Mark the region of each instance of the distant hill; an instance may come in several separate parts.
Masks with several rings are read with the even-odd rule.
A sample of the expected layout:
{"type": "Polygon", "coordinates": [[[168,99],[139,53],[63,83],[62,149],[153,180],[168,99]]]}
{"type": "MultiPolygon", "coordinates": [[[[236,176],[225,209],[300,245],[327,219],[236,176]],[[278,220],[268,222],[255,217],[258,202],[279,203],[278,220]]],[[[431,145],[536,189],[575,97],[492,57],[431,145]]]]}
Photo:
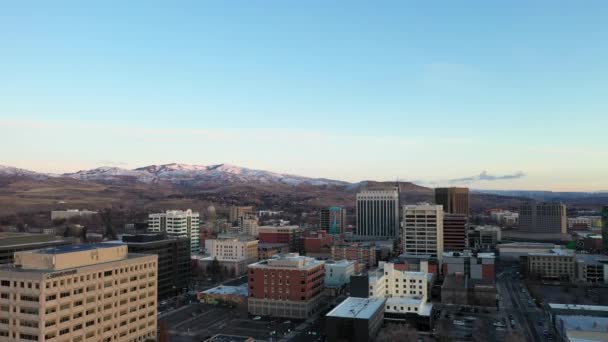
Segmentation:
{"type": "MultiPolygon", "coordinates": [[[[399,186],[403,203],[433,202],[433,190],[410,182],[379,182],[370,180],[353,183],[331,179],[306,177],[253,169],[226,164],[204,165],[173,164],[151,165],[130,170],[116,167],[102,167],[65,174],[47,174],[6,166],[0,166],[0,215],[22,212],[44,211],[71,208],[102,209],[110,205],[146,211],[170,208],[191,208],[202,210],[210,203],[220,206],[236,204],[250,204],[260,208],[282,210],[303,211],[336,204],[345,207],[354,213],[356,193],[365,187],[384,187],[399,186]]],[[[477,211],[498,207],[515,208],[525,199],[513,196],[479,192],[472,195],[472,210],[477,211]]]]}

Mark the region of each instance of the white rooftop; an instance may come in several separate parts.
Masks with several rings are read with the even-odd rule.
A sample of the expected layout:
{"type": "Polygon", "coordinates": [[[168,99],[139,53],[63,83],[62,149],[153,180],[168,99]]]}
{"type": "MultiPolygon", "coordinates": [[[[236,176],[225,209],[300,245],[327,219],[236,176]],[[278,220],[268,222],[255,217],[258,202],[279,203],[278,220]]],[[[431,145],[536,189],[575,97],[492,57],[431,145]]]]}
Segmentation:
{"type": "Polygon", "coordinates": [[[549,307],[553,309],[558,309],[579,310],[600,311],[608,311],[608,306],[586,305],[570,304],[566,304],[548,303],[549,307]]]}
{"type": "Polygon", "coordinates": [[[202,293],[207,294],[230,295],[248,296],[248,289],[246,284],[243,286],[227,286],[221,285],[207,290],[202,292],[202,293]]]}
{"type": "Polygon", "coordinates": [[[556,315],[556,321],[558,326],[562,323],[570,341],[574,341],[578,342],[585,341],[606,341],[608,338],[608,317],[595,317],[575,315],[556,315]]]}
{"type": "Polygon", "coordinates": [[[550,252],[542,253],[529,253],[529,255],[538,256],[573,256],[574,252],[572,250],[557,248],[553,248],[550,252]]]}
{"type": "Polygon", "coordinates": [[[357,318],[364,319],[369,319],[379,310],[383,308],[385,300],[384,298],[367,298],[349,297],[328,313],[326,316],[331,317],[357,318]]]}

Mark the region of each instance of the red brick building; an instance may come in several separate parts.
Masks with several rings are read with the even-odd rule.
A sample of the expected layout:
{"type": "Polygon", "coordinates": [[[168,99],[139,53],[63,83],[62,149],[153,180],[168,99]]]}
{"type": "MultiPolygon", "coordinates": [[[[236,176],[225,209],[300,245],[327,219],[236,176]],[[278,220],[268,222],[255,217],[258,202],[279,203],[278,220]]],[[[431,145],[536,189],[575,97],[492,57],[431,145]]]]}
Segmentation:
{"type": "Polygon", "coordinates": [[[299,246],[300,238],[302,230],[297,226],[259,226],[258,229],[258,237],[259,243],[272,243],[274,244],[279,243],[284,244],[288,244],[290,251],[294,252],[299,250],[299,246]]]}
{"type": "Polygon", "coordinates": [[[311,231],[302,237],[303,243],[304,252],[309,253],[329,253],[330,249],[333,244],[333,237],[327,231],[323,230],[317,231],[311,231]]]}
{"type": "Polygon", "coordinates": [[[248,266],[248,283],[249,289],[248,310],[251,315],[269,315],[288,318],[305,319],[319,311],[322,307],[325,271],[324,262],[294,253],[252,264],[248,266]]]}
{"type": "Polygon", "coordinates": [[[331,256],[333,260],[349,260],[356,261],[360,264],[365,265],[366,268],[368,268],[376,266],[376,245],[369,243],[349,243],[347,244],[343,244],[335,245],[331,247],[331,256]]]}
{"type": "Polygon", "coordinates": [[[460,252],[465,249],[466,237],[466,232],[467,216],[460,214],[454,214],[444,213],[443,224],[443,229],[444,251],[449,251],[460,252]]]}

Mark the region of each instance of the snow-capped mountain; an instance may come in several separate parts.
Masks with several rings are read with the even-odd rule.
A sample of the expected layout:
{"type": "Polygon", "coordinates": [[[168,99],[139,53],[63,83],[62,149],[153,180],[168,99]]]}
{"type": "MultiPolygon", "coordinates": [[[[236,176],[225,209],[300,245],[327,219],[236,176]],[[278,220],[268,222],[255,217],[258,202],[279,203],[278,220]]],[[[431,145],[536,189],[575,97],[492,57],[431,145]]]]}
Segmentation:
{"type": "Polygon", "coordinates": [[[24,176],[31,177],[39,179],[43,179],[56,176],[52,174],[40,173],[36,172],[25,169],[8,166],[0,165],[0,176],[24,176]]]}
{"type": "Polygon", "coordinates": [[[282,184],[296,186],[300,185],[323,186],[340,186],[350,184],[342,181],[319,178],[312,178],[252,169],[226,164],[209,165],[172,164],[152,165],[131,170],[115,167],[104,167],[63,174],[63,176],[81,180],[103,182],[134,180],[145,183],[164,181],[171,183],[186,185],[204,185],[208,183],[247,183],[282,184]]]}

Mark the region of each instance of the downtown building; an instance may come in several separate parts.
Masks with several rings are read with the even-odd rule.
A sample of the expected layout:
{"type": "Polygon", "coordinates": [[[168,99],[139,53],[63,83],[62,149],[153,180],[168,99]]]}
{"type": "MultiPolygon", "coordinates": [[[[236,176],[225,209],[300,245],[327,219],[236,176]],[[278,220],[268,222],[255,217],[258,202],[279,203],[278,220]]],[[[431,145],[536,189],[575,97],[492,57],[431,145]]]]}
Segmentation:
{"type": "Polygon", "coordinates": [[[300,227],[296,226],[259,226],[258,229],[258,238],[260,243],[269,244],[288,244],[290,252],[298,252],[300,249],[300,239],[303,231],[300,227]]]}
{"type": "Polygon", "coordinates": [[[162,234],[139,234],[137,235],[123,235],[122,240],[128,247],[129,253],[146,254],[153,254],[158,256],[158,299],[161,301],[187,291],[190,280],[191,266],[191,256],[190,243],[189,239],[181,238],[169,238],[162,234]]]}
{"type": "Polygon", "coordinates": [[[467,241],[467,225],[468,219],[466,215],[462,214],[456,214],[444,213],[443,220],[443,229],[444,251],[452,251],[461,252],[465,249],[467,241]]]}
{"type": "Polygon", "coordinates": [[[339,207],[331,207],[327,208],[320,209],[320,221],[319,228],[328,232],[333,235],[336,234],[340,234],[344,233],[347,224],[346,213],[346,209],[339,207]]]}
{"type": "Polygon", "coordinates": [[[447,213],[452,214],[460,214],[464,215],[468,217],[470,210],[470,197],[468,188],[456,187],[451,187],[447,188],[435,188],[435,204],[443,206],[443,210],[447,213]]]}
{"type": "Polygon", "coordinates": [[[441,205],[433,205],[424,203],[417,205],[407,205],[403,206],[403,253],[406,255],[423,255],[437,258],[439,265],[441,265],[444,249],[444,244],[443,209],[441,205]]]}
{"type": "Polygon", "coordinates": [[[118,342],[145,341],[156,338],[157,330],[157,255],[128,254],[127,245],[112,243],[66,246],[16,253],[14,266],[7,265],[0,267],[0,341],[49,341],[118,342]]]}
{"type": "Polygon", "coordinates": [[[355,235],[360,238],[372,240],[381,239],[394,239],[398,238],[400,233],[399,226],[399,189],[396,187],[390,189],[370,190],[365,190],[356,194],[356,224],[355,235]]]}
{"type": "Polygon", "coordinates": [[[331,247],[331,259],[336,260],[346,260],[355,261],[364,268],[371,268],[376,266],[377,259],[376,254],[376,246],[372,243],[366,242],[368,243],[348,243],[336,244],[331,247]]]}
{"type": "Polygon", "coordinates": [[[230,207],[229,216],[229,223],[233,225],[238,225],[239,221],[240,218],[244,218],[254,216],[256,215],[252,206],[232,206],[230,207]]]}
{"type": "Polygon", "coordinates": [[[434,280],[434,275],[430,273],[419,271],[413,271],[403,270],[399,264],[380,262],[378,269],[371,270],[366,274],[352,276],[350,282],[351,296],[363,298],[386,298],[384,316],[385,320],[403,321],[406,320],[418,324],[428,326],[431,318],[432,304],[428,302],[429,296],[434,280]]]}
{"type": "Polygon", "coordinates": [[[294,253],[285,255],[248,265],[248,285],[249,289],[248,310],[250,314],[298,319],[306,319],[317,313],[323,308],[324,298],[323,294],[325,273],[324,262],[294,253]]]}
{"type": "Polygon", "coordinates": [[[190,239],[191,254],[195,255],[200,253],[200,240],[199,213],[193,211],[189,209],[185,211],[179,210],[169,210],[164,213],[160,213],[150,214],[148,218],[148,232],[153,233],[166,233],[168,237],[181,238],[186,238],[190,239]]]}
{"type": "Polygon", "coordinates": [[[243,275],[247,273],[247,265],[258,261],[258,240],[248,236],[219,235],[217,239],[209,239],[205,241],[205,247],[206,255],[198,255],[193,257],[193,259],[201,270],[212,272],[212,266],[215,260],[217,260],[221,273],[231,277],[243,275]]]}
{"type": "Polygon", "coordinates": [[[77,240],[69,238],[58,238],[51,234],[38,234],[22,233],[0,232],[0,264],[10,264],[14,262],[14,256],[17,252],[54,247],[69,245],[73,244],[77,240]]]}
{"type": "Polygon", "coordinates": [[[531,233],[540,233],[563,234],[567,234],[567,218],[566,205],[559,203],[529,202],[520,205],[519,226],[519,230],[531,233]]]}

